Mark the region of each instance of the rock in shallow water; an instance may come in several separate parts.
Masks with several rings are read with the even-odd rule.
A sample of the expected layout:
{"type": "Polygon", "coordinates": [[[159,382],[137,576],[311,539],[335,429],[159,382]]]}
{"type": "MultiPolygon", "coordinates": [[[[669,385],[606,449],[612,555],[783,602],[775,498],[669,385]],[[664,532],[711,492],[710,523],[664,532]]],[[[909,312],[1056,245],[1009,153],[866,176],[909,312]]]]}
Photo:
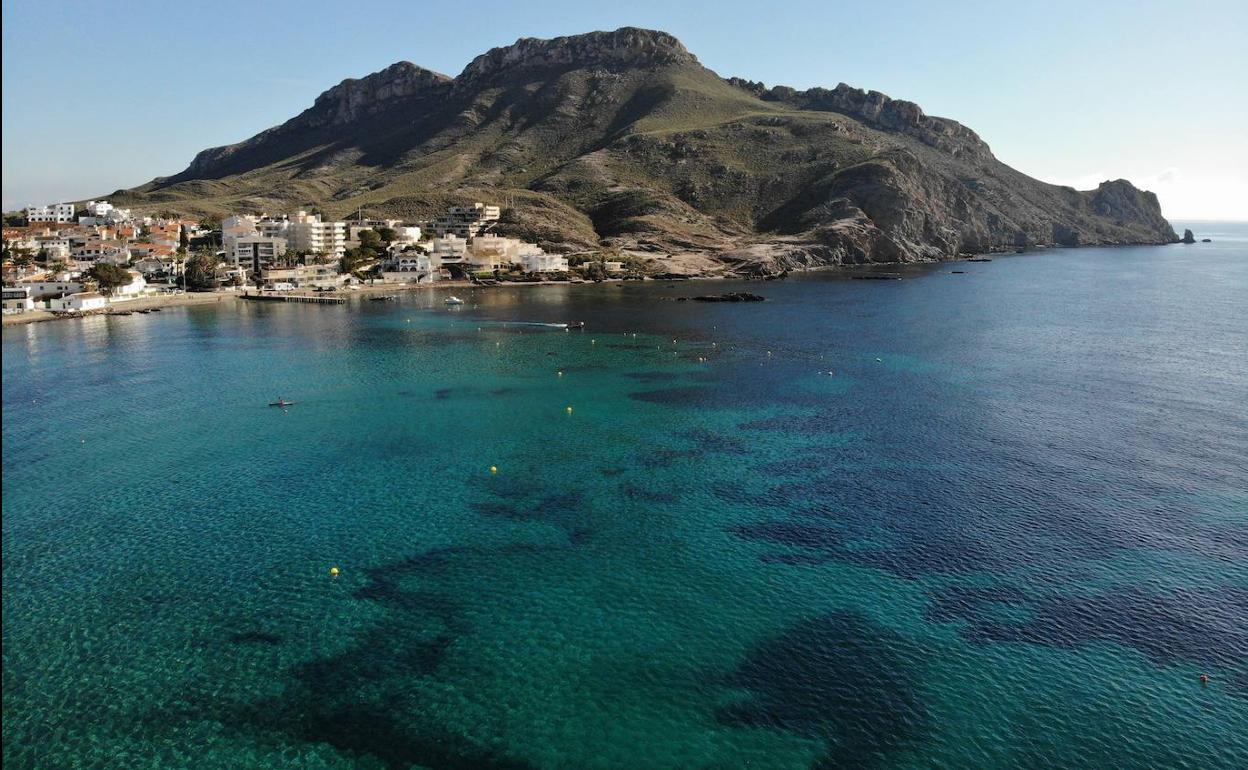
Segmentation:
{"type": "Polygon", "coordinates": [[[732,292],[719,295],[705,295],[689,297],[678,297],[676,301],[685,301],[690,300],[704,302],[760,302],[765,301],[765,297],[747,292],[732,292]]]}

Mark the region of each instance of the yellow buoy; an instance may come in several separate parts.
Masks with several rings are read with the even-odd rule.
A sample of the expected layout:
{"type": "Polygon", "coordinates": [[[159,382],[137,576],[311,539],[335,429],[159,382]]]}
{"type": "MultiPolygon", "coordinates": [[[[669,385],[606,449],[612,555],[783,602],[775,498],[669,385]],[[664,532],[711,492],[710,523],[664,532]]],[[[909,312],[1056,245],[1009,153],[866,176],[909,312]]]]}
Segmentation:
{"type": "Polygon", "coordinates": [[[561,370],[557,372],[557,376],[560,377],[564,376],[563,375],[563,370],[562,372],[561,370]]]}
{"type": "Polygon", "coordinates": [[[330,576],[335,578],[340,575],[340,569],[336,566],[332,566],[329,571],[330,576]]]}
{"type": "Polygon", "coordinates": [[[572,406],[567,406],[566,409],[567,414],[572,414],[573,410],[572,406]]]}
{"type": "Polygon", "coordinates": [[[490,473],[495,475],[498,471],[497,466],[490,466],[490,473]]]}

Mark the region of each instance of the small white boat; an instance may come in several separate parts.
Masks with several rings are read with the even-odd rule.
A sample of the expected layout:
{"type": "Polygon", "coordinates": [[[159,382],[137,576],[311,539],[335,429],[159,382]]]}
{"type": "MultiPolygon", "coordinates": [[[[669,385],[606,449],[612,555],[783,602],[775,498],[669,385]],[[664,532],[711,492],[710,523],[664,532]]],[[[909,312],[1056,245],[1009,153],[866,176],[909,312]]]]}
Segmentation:
{"type": "Polygon", "coordinates": [[[454,296],[449,296],[444,302],[448,305],[459,305],[466,304],[464,300],[454,296]]]}

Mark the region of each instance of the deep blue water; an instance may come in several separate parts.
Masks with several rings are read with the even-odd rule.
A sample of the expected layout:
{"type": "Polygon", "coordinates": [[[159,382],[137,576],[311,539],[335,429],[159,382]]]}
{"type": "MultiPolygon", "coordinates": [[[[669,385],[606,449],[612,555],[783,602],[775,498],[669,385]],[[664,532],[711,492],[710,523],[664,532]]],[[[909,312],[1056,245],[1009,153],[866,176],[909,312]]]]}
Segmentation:
{"type": "Polygon", "coordinates": [[[12,767],[655,768],[1242,768],[1248,766],[1248,227],[1196,225],[1210,245],[1068,250],[917,269],[901,281],[858,281],[827,273],[764,284],[693,283],[496,289],[473,292],[467,306],[447,309],[439,291],[337,307],[242,304],[7,328],[3,335],[3,609],[4,761],[12,767]],[[675,296],[742,289],[768,296],[758,305],[675,302],[675,296]],[[584,320],[586,330],[569,332],[521,323],[584,320]],[[286,411],[266,406],[278,395],[300,402],[286,411]]]}

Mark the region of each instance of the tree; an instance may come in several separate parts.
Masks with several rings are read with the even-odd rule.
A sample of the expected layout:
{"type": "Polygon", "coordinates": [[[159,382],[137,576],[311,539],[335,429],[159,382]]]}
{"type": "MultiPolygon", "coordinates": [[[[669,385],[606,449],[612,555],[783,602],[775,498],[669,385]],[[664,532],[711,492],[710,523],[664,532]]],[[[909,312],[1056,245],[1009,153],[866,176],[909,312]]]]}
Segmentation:
{"type": "Polygon", "coordinates": [[[185,252],[189,247],[189,234],[186,226],[181,226],[179,233],[179,250],[185,252]]]}
{"type": "Polygon", "coordinates": [[[359,232],[358,238],[360,243],[360,248],[376,251],[382,248],[382,237],[375,231],[370,229],[366,229],[359,232]]]}
{"type": "Polygon", "coordinates": [[[187,288],[195,290],[205,291],[217,288],[218,284],[216,269],[220,261],[213,250],[199,250],[187,260],[184,271],[187,288]]]}
{"type": "Polygon", "coordinates": [[[104,262],[97,262],[87,273],[87,277],[95,281],[101,290],[110,295],[114,289],[129,284],[132,279],[130,272],[119,266],[104,262]]]}
{"type": "Polygon", "coordinates": [[[394,242],[397,237],[397,231],[389,227],[376,228],[376,232],[382,241],[388,244],[394,242]]]}
{"type": "Polygon", "coordinates": [[[350,249],[345,252],[339,263],[339,271],[342,273],[353,273],[363,265],[376,259],[378,255],[374,251],[362,247],[357,249],[350,249]]]}
{"type": "Polygon", "coordinates": [[[585,270],[586,277],[594,281],[602,281],[607,275],[604,263],[599,261],[587,263],[585,270]]]}

